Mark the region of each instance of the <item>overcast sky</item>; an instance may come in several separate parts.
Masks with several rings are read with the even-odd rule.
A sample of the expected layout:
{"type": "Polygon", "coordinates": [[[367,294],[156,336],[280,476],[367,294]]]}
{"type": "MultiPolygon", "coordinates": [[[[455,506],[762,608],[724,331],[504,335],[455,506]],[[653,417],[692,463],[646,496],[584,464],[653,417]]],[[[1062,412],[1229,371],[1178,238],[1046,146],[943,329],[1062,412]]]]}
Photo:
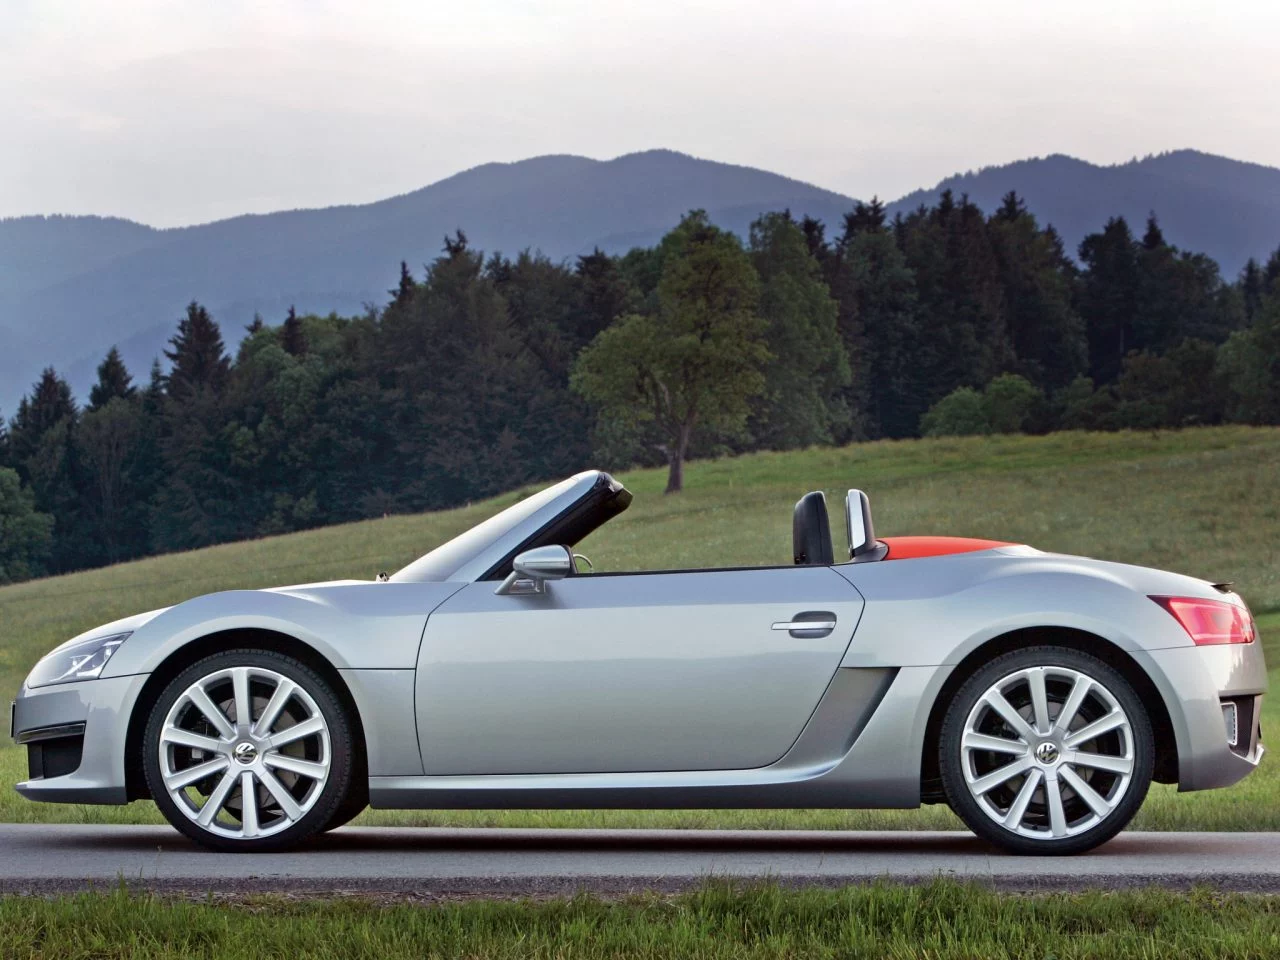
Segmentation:
{"type": "Polygon", "coordinates": [[[773,170],[856,196],[891,198],[965,169],[1060,151],[1105,164],[1185,146],[1280,167],[1280,3],[1275,0],[964,0],[682,0],[193,0],[0,0],[0,216],[56,212],[122,215],[164,227],[248,212],[368,201],[411,190],[479,163],[561,152],[604,158],[657,146],[773,170]]]}

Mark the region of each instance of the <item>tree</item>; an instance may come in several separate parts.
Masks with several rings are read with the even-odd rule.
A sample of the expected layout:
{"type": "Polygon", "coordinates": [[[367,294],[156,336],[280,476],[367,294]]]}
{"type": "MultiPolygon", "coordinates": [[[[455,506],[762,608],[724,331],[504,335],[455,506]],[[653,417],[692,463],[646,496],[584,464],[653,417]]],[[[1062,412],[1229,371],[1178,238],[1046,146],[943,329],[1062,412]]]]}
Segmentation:
{"type": "MultiPolygon", "coordinates": [[[[895,232],[900,234],[900,247],[915,275],[920,325],[920,348],[916,352],[912,377],[923,401],[909,412],[917,418],[923,409],[959,386],[979,386],[1013,364],[1007,332],[999,265],[985,215],[965,196],[957,203],[950,190],[942,192],[936,208],[914,212],[895,232]]],[[[908,418],[908,431],[914,427],[914,419],[908,418]]]]}
{"type": "Polygon", "coordinates": [[[1262,292],[1263,296],[1280,297],[1280,246],[1270,254],[1262,272],[1262,292]]]}
{"type": "Polygon", "coordinates": [[[132,379],[121,357],[117,348],[113,346],[102,363],[97,368],[98,382],[91,388],[89,410],[93,411],[102,408],[113,399],[133,397],[136,393],[136,389],[132,384],[132,379]]]}
{"type": "Polygon", "coordinates": [[[1045,399],[1041,390],[1019,375],[1006,373],[994,378],[981,392],[969,387],[958,388],[931,406],[922,418],[920,428],[923,436],[979,435],[993,433],[1019,433],[1026,429],[1045,399]]]}
{"type": "Polygon", "coordinates": [[[1110,384],[1118,377],[1126,354],[1135,347],[1134,320],[1139,311],[1140,275],[1136,246],[1127,223],[1122,217],[1109,219],[1102,232],[1086,236],[1079,247],[1080,258],[1086,268],[1080,288],[1080,309],[1085,321],[1089,355],[1089,372],[1095,383],[1110,384]]]}
{"type": "Polygon", "coordinates": [[[167,393],[172,399],[187,400],[197,393],[220,394],[229,377],[230,363],[218,325],[203,306],[192,300],[187,308],[185,316],[180,320],[177,334],[170,340],[171,348],[164,351],[172,366],[166,382],[167,393]]]}
{"type": "Polygon", "coordinates": [[[417,285],[408,267],[407,262],[402,260],[400,264],[400,274],[397,287],[389,291],[394,303],[401,304],[407,303],[412,297],[417,285]]]}
{"type": "Polygon", "coordinates": [[[669,469],[666,493],[678,492],[683,486],[683,464],[695,430],[741,432],[749,413],[749,401],[765,388],[764,368],[770,357],[764,342],[766,323],[756,314],[760,283],[745,252],[735,236],[711,225],[703,211],[693,211],[662,242],[666,249],[655,314],[629,314],[598,335],[579,357],[571,382],[605,420],[652,423],[658,429],[669,469]]]}
{"type": "Polygon", "coordinates": [[[1231,421],[1258,424],[1280,425],[1280,297],[1269,297],[1255,316],[1251,329],[1234,332],[1219,349],[1216,367],[1226,390],[1226,415],[1231,421]]]}
{"type": "Polygon", "coordinates": [[[1246,263],[1240,275],[1239,286],[1246,323],[1251,323],[1262,302],[1264,291],[1264,281],[1262,269],[1252,256],[1246,263]]]}
{"type": "Polygon", "coordinates": [[[1015,374],[1005,373],[995,378],[983,389],[983,405],[987,421],[993,433],[1019,433],[1026,430],[1039,407],[1044,403],[1044,393],[1025,378],[1015,374]]]}
{"type": "Polygon", "coordinates": [[[1215,373],[1217,350],[1212,344],[1197,339],[1187,339],[1163,355],[1137,351],[1126,358],[1124,371],[1115,387],[1118,404],[1113,424],[1123,428],[1146,429],[1212,424],[1222,420],[1225,399],[1222,381],[1215,373]]]}
{"type": "Polygon", "coordinates": [[[806,214],[800,222],[800,227],[810,254],[820,266],[824,276],[829,280],[834,253],[825,236],[825,225],[819,220],[806,214]]]}
{"type": "Polygon", "coordinates": [[[849,365],[837,326],[838,307],[823,280],[818,262],[811,256],[802,231],[786,213],[771,213],[762,216],[750,226],[750,258],[761,280],[759,313],[767,324],[765,343],[772,356],[765,370],[766,385],[763,393],[754,401],[750,429],[754,443],[769,449],[789,449],[827,443],[847,430],[849,411],[841,394],[850,381],[849,365]]]}
{"type": "Polygon", "coordinates": [[[160,453],[165,479],[157,495],[153,529],[156,545],[163,549],[187,549],[214,543],[248,532],[242,515],[236,509],[237,492],[229,470],[229,450],[224,430],[228,421],[223,399],[230,376],[230,365],[218,325],[203,306],[191,302],[165,355],[173,364],[165,381],[165,395],[161,415],[160,453]]]}
{"type": "Polygon", "coordinates": [[[10,437],[11,455],[16,463],[20,465],[34,455],[44,436],[63,421],[72,420],[77,416],[77,410],[68,383],[50,366],[43,371],[40,378],[33,386],[31,395],[22,399],[11,427],[10,437]]]}
{"type": "Polygon", "coordinates": [[[970,387],[960,387],[931,406],[921,419],[919,432],[926,437],[982,435],[992,432],[981,393],[970,387]]]}
{"type": "Polygon", "coordinates": [[[843,233],[839,241],[839,247],[846,247],[859,235],[863,233],[883,230],[886,218],[884,206],[876,196],[868,203],[856,202],[854,210],[844,216],[843,233]]]}
{"type": "Polygon", "coordinates": [[[574,282],[569,272],[539,256],[524,253],[515,263],[495,255],[488,262],[459,235],[446,240],[443,254],[429,266],[424,280],[407,305],[390,304],[382,316],[371,345],[369,375],[384,392],[376,430],[387,431],[390,449],[368,479],[366,489],[384,489],[380,502],[403,510],[452,505],[565,470],[569,460],[579,464],[586,451],[585,421],[566,385],[570,357],[558,330],[573,302],[574,282]]]}
{"type": "Polygon", "coordinates": [[[1139,286],[1128,349],[1162,354],[1189,337],[1219,343],[1234,329],[1245,324],[1244,306],[1223,283],[1216,263],[1202,254],[1183,252],[1166,243],[1153,213],[1148,221],[1146,232],[1137,251],[1138,279],[1139,286]]]}
{"type": "Polygon", "coordinates": [[[1115,409],[1115,401],[1111,387],[1095,390],[1093,381],[1084,375],[1080,375],[1065,387],[1054,394],[1054,402],[1059,428],[1066,430],[1092,430],[1112,428],[1115,409]]]}
{"type": "Polygon", "coordinates": [[[596,248],[591,254],[579,256],[574,271],[580,293],[572,331],[575,343],[579,348],[589,342],[616,319],[638,306],[638,296],[616,259],[596,248]]]}
{"type": "Polygon", "coordinates": [[[307,350],[307,343],[302,321],[297,315],[294,306],[290,306],[288,313],[281,329],[281,344],[286,353],[296,357],[304,355],[307,350]]]}
{"type": "Polygon", "coordinates": [[[146,540],[138,534],[146,529],[146,497],[143,489],[133,487],[133,472],[142,451],[145,425],[141,404],[135,395],[112,397],[108,402],[85,413],[78,428],[76,443],[83,474],[82,495],[86,526],[93,530],[93,538],[101,553],[103,562],[113,563],[133,556],[145,548],[146,540]]]}
{"type": "Polygon", "coordinates": [[[1011,191],[988,226],[998,265],[1007,329],[1008,344],[1013,368],[1031,380],[1050,387],[1063,387],[1087,367],[1087,347],[1083,321],[1072,305],[1072,278],[1055,231],[1040,230],[1034,217],[1027,212],[1021,198],[1011,191]]]}
{"type": "Polygon", "coordinates": [[[51,516],[37,511],[30,491],[22,487],[17,473],[12,469],[0,468],[0,584],[10,583],[43,574],[43,561],[49,556],[54,522],[51,516]]]}
{"type": "Polygon", "coordinates": [[[79,494],[79,476],[73,440],[80,416],[68,384],[51,368],[46,368],[28,396],[21,400],[10,430],[10,456],[22,482],[33,494],[36,511],[53,516],[58,537],[48,557],[53,568],[60,571],[73,569],[82,564],[82,558],[92,555],[95,545],[84,536],[80,524],[82,512],[79,494]]]}
{"type": "Polygon", "coordinates": [[[922,331],[914,272],[909,266],[892,233],[877,229],[860,232],[842,248],[833,291],[840,305],[840,331],[851,368],[851,385],[845,396],[857,420],[843,440],[864,437],[901,437],[913,435],[928,403],[922,375],[931,346],[922,331]]]}

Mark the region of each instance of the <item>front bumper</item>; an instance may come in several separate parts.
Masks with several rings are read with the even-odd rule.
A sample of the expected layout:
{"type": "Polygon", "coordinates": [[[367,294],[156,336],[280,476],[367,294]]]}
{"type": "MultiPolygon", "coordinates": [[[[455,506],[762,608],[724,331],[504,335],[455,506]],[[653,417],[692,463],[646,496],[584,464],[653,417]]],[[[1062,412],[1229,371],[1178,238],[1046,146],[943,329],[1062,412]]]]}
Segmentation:
{"type": "Polygon", "coordinates": [[[1177,742],[1180,792],[1230,786],[1255,770],[1265,752],[1260,735],[1260,712],[1268,680],[1260,642],[1250,644],[1175,648],[1134,654],[1159,687],[1167,706],[1177,742]],[[1229,744],[1223,709],[1225,701],[1235,702],[1247,716],[1247,729],[1240,729],[1236,747],[1229,744]]]}
{"type": "Polygon", "coordinates": [[[98,804],[122,804],[128,801],[124,768],[129,717],[147,676],[133,675],[32,688],[23,687],[11,712],[13,739],[28,746],[30,778],[16,785],[17,791],[28,799],[51,802],[98,804]]]}

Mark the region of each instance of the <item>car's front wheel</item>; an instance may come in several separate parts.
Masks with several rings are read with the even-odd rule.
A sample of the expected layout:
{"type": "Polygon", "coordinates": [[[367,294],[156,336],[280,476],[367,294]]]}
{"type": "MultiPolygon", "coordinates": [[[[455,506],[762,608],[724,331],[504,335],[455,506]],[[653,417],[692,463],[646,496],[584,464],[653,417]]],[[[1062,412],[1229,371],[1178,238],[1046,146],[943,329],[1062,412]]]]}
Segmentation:
{"type": "Polygon", "coordinates": [[[158,807],[173,826],[203,846],[220,851],[267,851],[288,848],[323,830],[343,808],[352,786],[353,759],[352,724],[326,680],[302,662],[275,652],[245,649],[223,652],[196,662],[169,683],[152,706],[145,734],[144,763],[148,786],[158,807]]]}
{"type": "Polygon", "coordinates": [[[1015,853],[1055,855],[1083,852],[1111,839],[1134,817],[1147,793],[1153,770],[1154,746],[1150,721],[1137,694],[1120,674],[1099,659],[1069,648],[1038,646],[1002,655],[979,669],[962,684],[947,710],[940,739],[940,769],[949,805],[976,834],[1015,853]]]}

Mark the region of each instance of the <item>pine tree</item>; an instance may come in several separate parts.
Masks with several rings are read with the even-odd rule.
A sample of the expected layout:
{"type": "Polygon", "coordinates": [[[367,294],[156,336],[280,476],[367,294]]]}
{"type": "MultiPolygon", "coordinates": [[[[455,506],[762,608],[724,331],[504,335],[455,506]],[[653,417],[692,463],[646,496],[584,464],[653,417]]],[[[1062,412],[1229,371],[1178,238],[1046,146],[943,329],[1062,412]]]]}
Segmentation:
{"type": "Polygon", "coordinates": [[[844,248],[836,288],[842,304],[840,319],[841,332],[851,364],[853,380],[848,397],[852,409],[863,416],[853,437],[906,437],[914,434],[922,412],[930,405],[923,376],[930,348],[921,328],[915,276],[894,236],[907,228],[896,223],[894,233],[874,229],[859,234],[844,248]]]}
{"type": "Polygon", "coordinates": [[[68,383],[51,368],[46,368],[34,386],[31,395],[21,400],[10,430],[10,454],[20,478],[33,494],[36,510],[53,516],[58,534],[51,557],[52,569],[60,571],[72,570],[82,565],[85,553],[92,553],[95,545],[81,538],[77,464],[73,445],[79,414],[68,383]]]}
{"type": "Polygon", "coordinates": [[[265,328],[265,324],[260,314],[255,312],[252,322],[244,328],[251,337],[265,328]]]}
{"type": "Polygon", "coordinates": [[[393,304],[404,305],[411,299],[417,286],[405,260],[401,260],[400,265],[400,275],[397,287],[389,291],[393,304]]]}
{"type": "Polygon", "coordinates": [[[850,380],[849,364],[838,329],[838,305],[831,297],[819,264],[812,255],[800,228],[786,213],[770,213],[758,218],[750,227],[750,255],[761,281],[759,315],[768,323],[765,342],[772,356],[765,369],[766,385],[763,394],[755,399],[749,430],[755,444],[771,449],[790,449],[832,442],[834,436],[848,433],[850,414],[842,395],[850,380]]]}
{"type": "Polygon", "coordinates": [[[297,315],[294,307],[290,306],[287,316],[283,324],[281,334],[281,344],[286,353],[296,357],[304,355],[307,351],[307,343],[301,319],[297,315]]]}
{"type": "Polygon", "coordinates": [[[130,398],[136,394],[136,388],[117,348],[113,346],[102,363],[97,367],[98,381],[91,389],[89,399],[89,411],[95,411],[105,406],[114,398],[130,398]]]}
{"type": "Polygon", "coordinates": [[[923,400],[923,405],[913,410],[906,430],[913,432],[922,411],[960,386],[982,386],[996,374],[1012,365],[998,261],[985,215],[965,196],[957,203],[950,190],[942,192],[937,207],[910,215],[902,226],[902,251],[913,274],[918,295],[919,349],[912,376],[924,397],[912,398],[912,407],[923,400]]]}
{"type": "Polygon", "coordinates": [[[857,202],[853,211],[845,214],[843,232],[838,245],[843,248],[849,244],[861,233],[881,230],[884,226],[886,218],[884,207],[877,197],[873,197],[869,203],[857,202]]]}
{"type": "Polygon", "coordinates": [[[178,331],[170,340],[171,348],[163,352],[172,364],[166,383],[166,392],[170,398],[180,401],[187,401],[197,392],[206,391],[214,395],[220,394],[228,382],[230,366],[219,327],[204,307],[192,300],[179,324],[178,331]]]}
{"type": "Polygon", "coordinates": [[[153,538],[160,549],[187,549],[218,542],[244,533],[243,518],[235,512],[236,491],[228,466],[230,451],[224,429],[229,421],[222,402],[230,376],[230,365],[218,326],[204,307],[192,301],[165,355],[173,364],[165,381],[165,398],[162,406],[160,452],[164,480],[157,494],[153,538]]]}
{"type": "Polygon", "coordinates": [[[1080,297],[1081,312],[1085,321],[1089,352],[1089,374],[1097,385],[1112,384],[1120,373],[1125,355],[1135,347],[1134,320],[1138,313],[1141,281],[1136,247],[1127,222],[1121,217],[1110,219],[1101,232],[1086,236],[1080,246],[1080,258],[1086,268],[1081,280],[1080,297]]]}
{"type": "Polygon", "coordinates": [[[1015,191],[1011,190],[1003,196],[1001,205],[993,217],[995,221],[1005,223],[1015,223],[1028,214],[1025,204],[1015,191]]]}
{"type": "Polygon", "coordinates": [[[574,270],[580,292],[580,305],[572,330],[575,342],[579,348],[589,342],[615,320],[637,306],[638,296],[623,272],[617,260],[596,247],[590,254],[579,256],[574,270]]]}
{"type": "Polygon", "coordinates": [[[1241,273],[1239,285],[1243,309],[1247,323],[1251,323],[1261,304],[1264,292],[1264,279],[1262,270],[1256,260],[1251,257],[1246,263],[1241,273]]]}
{"type": "Polygon", "coordinates": [[[810,254],[823,270],[823,276],[829,279],[834,253],[825,236],[825,225],[819,220],[806,214],[800,222],[800,228],[810,254]]]}
{"type": "Polygon", "coordinates": [[[1142,247],[1148,251],[1155,251],[1167,246],[1163,233],[1159,226],[1155,211],[1149,213],[1146,223],[1146,229],[1142,241],[1142,247]]]}
{"type": "Polygon", "coordinates": [[[444,239],[444,248],[446,259],[458,259],[468,252],[468,241],[463,229],[457,228],[453,237],[446,236],[444,239]]]}
{"type": "Polygon", "coordinates": [[[1017,195],[1011,191],[989,223],[990,235],[997,259],[1013,368],[1033,382],[1051,389],[1064,387],[1086,368],[1087,352],[1083,322],[1073,305],[1072,272],[1066,269],[1060,240],[1052,228],[1042,231],[1017,195]]]}
{"type": "Polygon", "coordinates": [[[1280,298],[1280,246],[1268,257],[1262,272],[1262,290],[1264,296],[1280,298]]]}

